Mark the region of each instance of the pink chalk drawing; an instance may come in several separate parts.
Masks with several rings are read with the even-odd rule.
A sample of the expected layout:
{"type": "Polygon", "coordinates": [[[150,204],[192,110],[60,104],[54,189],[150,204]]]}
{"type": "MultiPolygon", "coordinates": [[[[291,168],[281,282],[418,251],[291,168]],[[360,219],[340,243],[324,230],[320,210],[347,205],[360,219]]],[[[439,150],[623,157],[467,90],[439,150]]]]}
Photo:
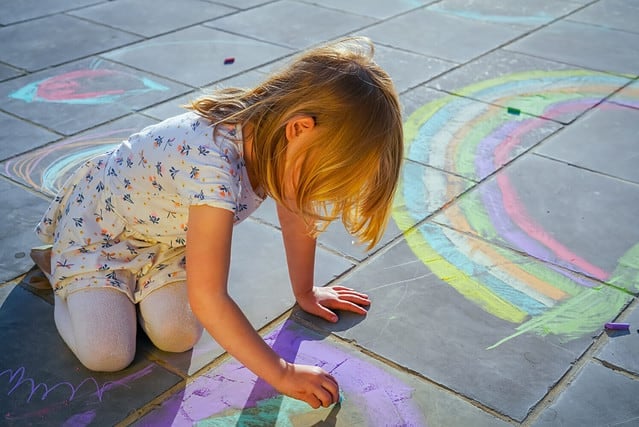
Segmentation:
{"type": "Polygon", "coordinates": [[[145,77],[139,77],[126,72],[109,69],[79,69],[31,83],[11,93],[8,97],[28,102],[38,102],[72,104],[105,104],[115,102],[122,98],[154,91],[166,91],[168,88],[145,77]]]}
{"type": "Polygon", "coordinates": [[[340,384],[342,401],[329,408],[314,410],[305,403],[283,396],[236,361],[232,360],[196,378],[186,386],[184,392],[173,396],[140,420],[139,426],[185,426],[276,425],[280,426],[313,425],[339,417],[354,426],[426,426],[426,421],[419,407],[413,400],[413,389],[401,380],[379,367],[343,349],[318,335],[310,335],[309,331],[288,320],[283,325],[266,336],[265,341],[287,360],[321,367],[334,375],[340,384]]]}

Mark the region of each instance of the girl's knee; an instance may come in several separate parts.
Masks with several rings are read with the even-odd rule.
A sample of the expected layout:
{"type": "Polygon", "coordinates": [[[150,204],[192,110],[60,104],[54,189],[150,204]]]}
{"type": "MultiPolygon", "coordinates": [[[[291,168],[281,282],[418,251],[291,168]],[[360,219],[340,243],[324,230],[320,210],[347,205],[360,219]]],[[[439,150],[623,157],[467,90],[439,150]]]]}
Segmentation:
{"type": "Polygon", "coordinates": [[[149,294],[139,305],[139,321],[143,329],[155,346],[164,351],[173,352],[181,352],[189,350],[197,343],[201,336],[203,328],[190,308],[186,287],[186,282],[177,282],[165,286],[149,294]]]}
{"type": "Polygon", "coordinates": [[[135,356],[135,346],[105,346],[97,347],[81,347],[77,349],[76,356],[85,367],[90,370],[100,372],[115,372],[124,369],[130,365],[135,356]]]}
{"type": "Polygon", "coordinates": [[[169,321],[150,325],[147,321],[145,329],[146,334],[156,347],[163,351],[172,352],[183,352],[192,349],[200,338],[203,330],[202,326],[196,321],[185,324],[179,324],[169,321]]]}

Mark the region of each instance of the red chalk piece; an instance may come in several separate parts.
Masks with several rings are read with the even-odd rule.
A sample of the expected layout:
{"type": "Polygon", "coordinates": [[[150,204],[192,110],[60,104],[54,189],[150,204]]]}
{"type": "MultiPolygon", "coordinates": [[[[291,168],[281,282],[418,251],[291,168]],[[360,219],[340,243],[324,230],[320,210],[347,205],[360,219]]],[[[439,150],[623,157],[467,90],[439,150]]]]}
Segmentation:
{"type": "Polygon", "coordinates": [[[617,330],[627,330],[631,327],[629,323],[619,323],[609,322],[604,324],[606,329],[617,330]]]}
{"type": "Polygon", "coordinates": [[[229,58],[225,58],[224,63],[226,65],[233,64],[235,60],[235,58],[231,57],[227,57],[229,58]]]}

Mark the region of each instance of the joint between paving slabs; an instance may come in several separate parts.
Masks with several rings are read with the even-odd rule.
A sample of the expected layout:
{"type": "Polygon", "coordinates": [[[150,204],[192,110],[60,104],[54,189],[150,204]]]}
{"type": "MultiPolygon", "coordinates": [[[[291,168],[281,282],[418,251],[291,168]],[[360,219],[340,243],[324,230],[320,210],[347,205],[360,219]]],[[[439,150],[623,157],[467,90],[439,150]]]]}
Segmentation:
{"type": "MultiPolygon", "coordinates": [[[[526,427],[531,426],[544,411],[555,402],[558,397],[571,385],[574,380],[588,362],[596,363],[623,374],[632,379],[639,380],[639,376],[630,375],[626,372],[613,367],[596,358],[594,355],[607,343],[610,338],[604,331],[602,324],[602,329],[599,334],[593,337],[593,341],[587,349],[582,354],[571,366],[557,382],[550,386],[546,394],[533,408],[528,414],[521,424],[522,427],[526,427]]],[[[634,306],[639,305],[639,303],[636,299],[628,304],[622,313],[634,306]]]]}

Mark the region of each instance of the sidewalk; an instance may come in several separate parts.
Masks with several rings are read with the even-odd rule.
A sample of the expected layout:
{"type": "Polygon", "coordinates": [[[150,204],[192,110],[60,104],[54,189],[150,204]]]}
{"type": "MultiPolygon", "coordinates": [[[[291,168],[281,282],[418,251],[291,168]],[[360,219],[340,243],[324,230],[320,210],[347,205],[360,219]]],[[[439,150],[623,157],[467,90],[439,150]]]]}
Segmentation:
{"type": "Polygon", "coordinates": [[[635,0],[441,0],[272,0],[47,0],[4,3],[0,8],[0,218],[0,424],[12,426],[160,425],[251,426],[639,426],[639,226],[639,2],[635,0]],[[39,244],[32,230],[62,181],[85,159],[110,149],[136,130],[182,111],[179,106],[213,86],[251,86],[288,58],[307,47],[348,34],[367,35],[376,43],[378,61],[394,78],[404,108],[407,155],[392,221],[381,244],[371,253],[363,252],[337,223],[319,239],[316,284],[343,284],[368,293],[374,303],[365,319],[343,313],[339,324],[329,324],[295,309],[273,203],[267,203],[235,231],[230,292],[269,344],[290,360],[321,366],[339,379],[343,401],[331,408],[316,410],[278,394],[229,357],[207,334],[190,353],[170,354],[155,349],[140,332],[137,357],[129,369],[111,375],[87,371],[60,340],[53,322],[53,295],[28,257],[30,248],[39,244]],[[605,322],[630,322],[630,330],[605,331],[605,322]]]}

